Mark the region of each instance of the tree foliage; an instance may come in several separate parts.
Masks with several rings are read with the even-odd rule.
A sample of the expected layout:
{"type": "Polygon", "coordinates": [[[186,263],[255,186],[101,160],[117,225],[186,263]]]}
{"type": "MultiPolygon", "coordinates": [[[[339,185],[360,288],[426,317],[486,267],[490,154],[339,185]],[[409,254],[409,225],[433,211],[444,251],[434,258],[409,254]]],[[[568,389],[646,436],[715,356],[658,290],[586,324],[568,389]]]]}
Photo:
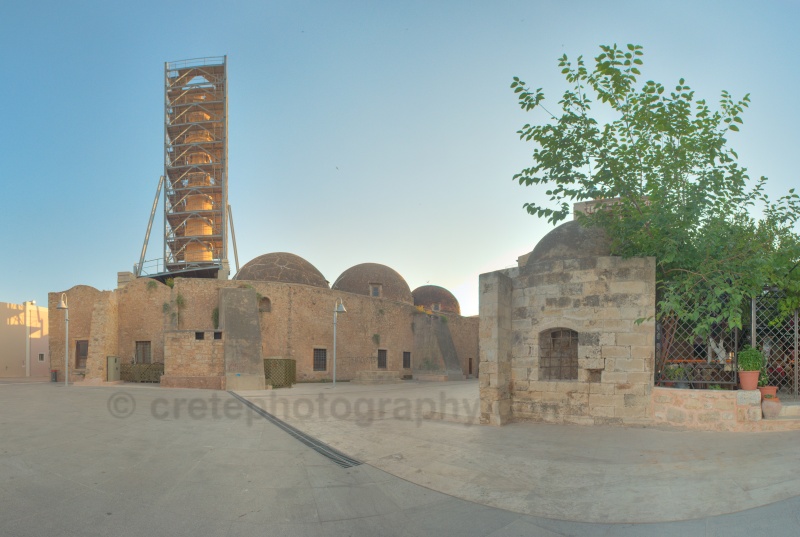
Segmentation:
{"type": "Polygon", "coordinates": [[[657,265],[658,299],[657,314],[695,322],[697,335],[704,335],[718,322],[741,328],[746,299],[762,291],[765,286],[778,286],[788,295],[783,304],[785,312],[798,306],[800,291],[800,238],[795,230],[800,214],[800,199],[793,189],[773,202],[765,192],[766,177],[751,180],[727,139],[743,125],[742,114],[750,103],[749,94],[738,100],[723,90],[716,110],[703,99],[698,99],[683,78],[671,89],[651,80],[640,84],[643,50],[636,44],[623,48],[602,45],[591,72],[580,55],[574,63],[564,54],[558,63],[569,86],[558,102],[558,116],[546,109],[543,89],[531,89],[516,76],[511,85],[524,111],[544,111],[548,118],[538,125],[526,124],[518,132],[521,139],[534,143],[533,164],[513,177],[520,185],[543,185],[548,200],[524,203],[524,209],[555,224],[569,216],[572,201],[598,200],[596,212],[581,218],[584,224],[603,226],[612,241],[612,254],[626,256],[655,256],[657,265]],[[601,123],[596,117],[611,119],[601,123]]]}

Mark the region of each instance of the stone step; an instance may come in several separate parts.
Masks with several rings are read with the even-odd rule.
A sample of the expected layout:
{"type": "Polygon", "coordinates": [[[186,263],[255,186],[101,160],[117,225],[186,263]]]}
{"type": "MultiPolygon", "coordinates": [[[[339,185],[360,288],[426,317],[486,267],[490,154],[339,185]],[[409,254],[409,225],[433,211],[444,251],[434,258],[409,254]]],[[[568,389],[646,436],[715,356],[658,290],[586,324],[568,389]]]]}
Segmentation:
{"type": "Polygon", "coordinates": [[[781,411],[778,418],[783,418],[800,419],[800,402],[783,402],[781,411]]]}
{"type": "Polygon", "coordinates": [[[421,417],[426,420],[441,421],[470,425],[476,424],[480,424],[480,415],[475,415],[457,414],[432,411],[425,411],[421,417]]]}
{"type": "Polygon", "coordinates": [[[436,372],[423,372],[415,371],[413,374],[413,379],[420,381],[429,381],[440,382],[451,381],[466,380],[466,376],[463,373],[451,371],[443,372],[440,371],[436,372]]]}
{"type": "Polygon", "coordinates": [[[361,371],[358,371],[355,378],[351,380],[351,383],[356,384],[389,384],[402,382],[399,371],[381,370],[365,370],[361,371]]]}

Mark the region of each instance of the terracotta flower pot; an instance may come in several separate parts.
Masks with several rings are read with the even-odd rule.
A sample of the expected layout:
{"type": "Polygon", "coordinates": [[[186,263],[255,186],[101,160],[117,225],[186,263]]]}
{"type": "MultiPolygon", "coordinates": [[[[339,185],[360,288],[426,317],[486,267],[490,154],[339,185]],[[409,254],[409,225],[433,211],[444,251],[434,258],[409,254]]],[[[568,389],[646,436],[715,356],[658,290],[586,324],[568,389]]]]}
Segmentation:
{"type": "Polygon", "coordinates": [[[764,400],[765,395],[771,395],[777,399],[777,386],[762,386],[757,388],[761,393],[761,400],[764,400]]]}
{"type": "Polygon", "coordinates": [[[765,419],[774,419],[778,417],[781,411],[782,405],[780,399],[774,398],[765,398],[761,404],[762,408],[762,412],[765,419]]]}
{"type": "Polygon", "coordinates": [[[739,377],[740,389],[745,390],[756,390],[758,386],[758,379],[761,372],[757,370],[755,371],[739,371],[739,377]]]}

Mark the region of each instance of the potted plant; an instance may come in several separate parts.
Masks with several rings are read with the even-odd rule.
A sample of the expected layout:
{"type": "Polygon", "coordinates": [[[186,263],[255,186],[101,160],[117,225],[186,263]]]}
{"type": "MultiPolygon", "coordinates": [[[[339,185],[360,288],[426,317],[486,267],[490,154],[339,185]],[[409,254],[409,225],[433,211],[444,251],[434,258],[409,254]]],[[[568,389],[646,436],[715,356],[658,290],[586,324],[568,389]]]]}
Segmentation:
{"type": "Polygon", "coordinates": [[[682,389],[687,389],[688,387],[686,372],[685,368],[681,366],[669,366],[664,371],[664,377],[670,381],[666,384],[670,386],[677,382],[676,387],[682,389]]]}
{"type": "Polygon", "coordinates": [[[761,404],[764,418],[769,419],[774,419],[778,417],[781,411],[782,405],[780,399],[770,394],[765,394],[761,404]]]}
{"type": "Polygon", "coordinates": [[[740,389],[745,390],[753,390],[757,389],[759,377],[761,371],[763,367],[764,360],[763,355],[759,350],[751,347],[747,347],[738,353],[737,362],[739,375],[740,389]]]}
{"type": "Polygon", "coordinates": [[[762,367],[759,375],[758,382],[758,389],[761,393],[761,398],[763,402],[765,395],[770,395],[777,398],[777,386],[773,386],[769,385],[769,379],[765,368],[762,367]]]}

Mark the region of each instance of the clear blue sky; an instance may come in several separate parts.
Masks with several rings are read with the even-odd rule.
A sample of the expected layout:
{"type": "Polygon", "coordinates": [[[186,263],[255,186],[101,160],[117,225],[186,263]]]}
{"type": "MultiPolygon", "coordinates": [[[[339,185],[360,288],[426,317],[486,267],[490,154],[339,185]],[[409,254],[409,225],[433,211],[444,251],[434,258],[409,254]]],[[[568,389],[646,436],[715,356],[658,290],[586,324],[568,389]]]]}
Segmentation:
{"type": "MultiPolygon", "coordinates": [[[[465,314],[477,313],[478,274],[510,266],[553,226],[526,214],[520,206],[538,193],[515,184],[510,177],[530,162],[531,146],[519,141],[515,131],[524,123],[545,118],[520,111],[509,85],[515,75],[544,90],[553,104],[565,88],[556,60],[561,54],[595,56],[600,43],[635,43],[645,46],[643,77],[670,85],[683,76],[699,95],[715,102],[723,88],[738,97],[749,91],[753,101],[741,133],[732,137],[732,144],[753,176],[768,175],[775,196],[798,184],[797,89],[800,85],[800,1],[753,2],[415,1],[136,1],[5,2],[0,12],[3,82],[0,86],[3,205],[0,220],[4,231],[0,302],[46,301],[47,293],[82,284],[113,290],[117,271],[129,270],[138,259],[157,182],[163,171],[163,62],[227,54],[229,63],[229,186],[241,264],[263,253],[288,250],[309,260],[332,282],[348,267],[365,262],[386,263],[404,276],[412,289],[430,282],[454,291],[465,314]]],[[[162,246],[160,212],[147,258],[160,257],[162,246]]]]}

